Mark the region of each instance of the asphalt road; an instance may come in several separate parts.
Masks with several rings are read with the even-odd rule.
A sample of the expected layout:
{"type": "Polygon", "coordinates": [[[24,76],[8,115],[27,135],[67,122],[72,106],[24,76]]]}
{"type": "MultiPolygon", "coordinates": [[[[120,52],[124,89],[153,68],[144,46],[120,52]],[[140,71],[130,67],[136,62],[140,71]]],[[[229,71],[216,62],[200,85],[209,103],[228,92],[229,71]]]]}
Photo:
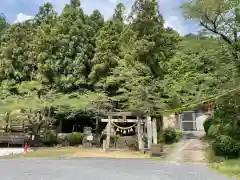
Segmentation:
{"type": "Polygon", "coordinates": [[[177,164],[160,162],[155,160],[139,159],[97,159],[89,158],[67,159],[28,159],[0,159],[0,179],[3,180],[217,180],[230,180],[232,179],[207,168],[206,166],[199,164],[177,164]]]}

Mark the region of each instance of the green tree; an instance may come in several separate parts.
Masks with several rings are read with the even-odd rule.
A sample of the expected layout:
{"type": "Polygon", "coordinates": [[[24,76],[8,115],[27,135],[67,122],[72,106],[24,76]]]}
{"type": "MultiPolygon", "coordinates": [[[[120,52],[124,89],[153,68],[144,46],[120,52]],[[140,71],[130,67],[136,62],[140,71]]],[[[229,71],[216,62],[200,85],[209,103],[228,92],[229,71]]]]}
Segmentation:
{"type": "Polygon", "coordinates": [[[195,36],[185,36],[179,46],[179,49],[175,56],[167,63],[168,69],[168,74],[165,76],[164,83],[165,90],[173,100],[175,102],[175,106],[179,106],[183,104],[193,103],[199,101],[204,100],[209,97],[217,95],[224,92],[232,87],[232,88],[236,87],[237,83],[238,76],[237,69],[235,65],[232,61],[232,57],[226,49],[221,43],[221,39],[217,38],[205,37],[195,35],[195,36]]]}
{"type": "Polygon", "coordinates": [[[102,17],[97,11],[93,14],[89,16],[85,15],[83,11],[79,5],[77,5],[81,3],[78,1],[71,1],[71,4],[65,6],[61,14],[57,19],[52,25],[46,27],[42,26],[39,29],[42,34],[39,35],[40,48],[39,49],[40,52],[38,57],[39,67],[39,76],[45,82],[52,85],[59,90],[63,92],[72,92],[78,89],[89,89],[88,76],[91,69],[90,59],[91,60],[94,54],[94,49],[95,43],[94,38],[96,33],[97,33],[103,22],[102,17]]]}
{"type": "Polygon", "coordinates": [[[35,16],[34,19],[34,23],[36,23],[36,25],[41,25],[43,23],[48,24],[52,24],[54,18],[55,20],[57,15],[57,14],[55,10],[54,9],[53,5],[50,3],[45,3],[42,7],[41,5],[38,12],[35,16]]]}
{"type": "Polygon", "coordinates": [[[187,19],[191,19],[197,21],[202,28],[204,33],[213,34],[221,37],[223,41],[227,44],[233,56],[233,59],[238,67],[240,69],[239,48],[239,38],[238,34],[240,26],[239,25],[240,20],[239,17],[239,8],[240,0],[232,0],[228,1],[220,0],[192,0],[194,1],[189,1],[183,4],[182,7],[184,9],[185,13],[187,19]]]}
{"type": "Polygon", "coordinates": [[[139,54],[138,61],[146,63],[146,65],[150,67],[152,72],[155,77],[161,77],[163,80],[164,72],[165,72],[164,65],[165,62],[174,55],[179,37],[175,32],[170,29],[164,29],[164,20],[162,15],[159,11],[159,5],[157,0],[136,0],[132,8],[130,19],[130,25],[133,30],[137,33],[137,40],[142,41],[145,43],[149,44],[148,47],[151,47],[147,53],[143,53],[139,54]]]}
{"type": "Polygon", "coordinates": [[[125,11],[124,5],[121,3],[116,6],[115,12],[111,20],[105,23],[104,27],[101,29],[96,39],[96,44],[95,53],[94,57],[92,61],[92,65],[93,65],[91,74],[90,75],[90,79],[91,79],[93,84],[94,84],[98,83],[103,84],[105,80],[104,78],[110,74],[111,72],[117,65],[121,55],[121,33],[123,32],[124,28],[124,9],[125,11]]]}
{"type": "Polygon", "coordinates": [[[0,72],[1,80],[5,80],[10,79],[19,82],[26,80],[28,80],[32,78],[32,73],[35,69],[35,65],[34,56],[31,52],[32,44],[34,37],[34,28],[33,30],[32,25],[30,22],[26,21],[26,22],[14,24],[9,27],[2,37],[1,46],[1,51],[0,55],[1,59],[1,63],[0,72]]]}
{"type": "Polygon", "coordinates": [[[178,42],[180,38],[176,32],[170,29],[165,29],[163,25],[164,21],[162,16],[158,10],[158,5],[157,1],[148,1],[136,0],[133,6],[131,14],[129,18],[130,26],[126,28],[123,34],[124,38],[122,38],[122,57],[118,65],[114,70],[111,76],[108,77],[108,84],[117,89],[117,93],[112,98],[120,109],[142,110],[144,112],[154,115],[158,114],[166,107],[168,98],[164,95],[163,87],[161,86],[161,82],[164,78],[165,72],[168,72],[165,68],[166,63],[175,53],[178,42]]]}
{"type": "Polygon", "coordinates": [[[9,24],[7,22],[4,14],[0,14],[0,37],[9,26],[9,24]]]}

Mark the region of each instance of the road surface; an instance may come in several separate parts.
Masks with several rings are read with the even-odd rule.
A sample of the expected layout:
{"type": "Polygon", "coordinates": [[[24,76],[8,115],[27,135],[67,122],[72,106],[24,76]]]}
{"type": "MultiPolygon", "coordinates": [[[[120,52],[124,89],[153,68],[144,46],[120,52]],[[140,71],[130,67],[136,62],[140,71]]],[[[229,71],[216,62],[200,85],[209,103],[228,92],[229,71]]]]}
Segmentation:
{"type": "Polygon", "coordinates": [[[146,159],[114,159],[88,158],[66,159],[29,159],[26,158],[22,159],[0,159],[0,171],[1,179],[6,180],[77,180],[217,180],[230,180],[232,179],[207,168],[205,165],[199,164],[181,164],[168,163],[161,161],[146,159]]]}

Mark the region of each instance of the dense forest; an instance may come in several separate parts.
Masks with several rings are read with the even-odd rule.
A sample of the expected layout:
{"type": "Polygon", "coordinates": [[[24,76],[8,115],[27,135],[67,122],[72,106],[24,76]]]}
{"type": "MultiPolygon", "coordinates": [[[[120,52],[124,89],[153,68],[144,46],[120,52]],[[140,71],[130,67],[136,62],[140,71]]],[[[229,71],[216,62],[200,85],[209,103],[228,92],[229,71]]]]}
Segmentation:
{"type": "MultiPolygon", "coordinates": [[[[161,115],[163,111],[190,103],[197,102],[216,95],[238,86],[238,78],[240,74],[239,43],[240,14],[239,1],[235,0],[230,1],[216,0],[195,0],[181,5],[187,19],[195,20],[200,26],[202,31],[197,34],[189,34],[181,37],[174,29],[164,27],[164,19],[158,7],[158,0],[135,0],[130,13],[126,15],[124,4],[120,3],[116,6],[114,13],[110,19],[104,19],[103,15],[96,9],[90,16],[82,10],[80,0],[71,0],[64,8],[59,15],[50,3],[45,3],[32,19],[19,23],[7,24],[4,14],[0,19],[0,54],[1,112],[6,113],[18,108],[25,109],[26,113],[33,123],[40,124],[51,124],[63,113],[66,117],[74,116],[82,112],[89,113],[93,116],[100,112],[126,110],[140,110],[149,115],[161,115]]],[[[238,131],[237,110],[237,93],[214,101],[215,117],[224,119],[228,125],[238,131]]],[[[231,138],[235,133],[224,133],[231,138]]]]}

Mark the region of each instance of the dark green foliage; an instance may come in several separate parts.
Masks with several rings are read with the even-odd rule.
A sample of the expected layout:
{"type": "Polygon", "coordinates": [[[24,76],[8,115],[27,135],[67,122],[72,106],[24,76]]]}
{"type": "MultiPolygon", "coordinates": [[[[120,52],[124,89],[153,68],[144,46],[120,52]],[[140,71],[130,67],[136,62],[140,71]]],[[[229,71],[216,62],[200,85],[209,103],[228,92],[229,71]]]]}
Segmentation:
{"type": "Polygon", "coordinates": [[[152,0],[151,1],[145,0],[136,0],[132,8],[131,17],[130,15],[131,23],[131,28],[136,32],[137,40],[137,45],[144,45],[144,48],[137,56],[138,61],[145,64],[150,68],[152,76],[162,79],[166,71],[164,67],[166,62],[174,55],[179,39],[179,37],[177,33],[170,29],[164,29],[164,20],[161,13],[159,12],[158,5],[158,0],[152,0]],[[162,44],[163,41],[167,43],[162,44]]]}
{"type": "Polygon", "coordinates": [[[224,1],[220,1],[212,0],[214,1],[204,0],[194,0],[192,1],[187,1],[183,3],[182,7],[184,11],[186,18],[191,19],[197,21],[200,25],[203,34],[213,35],[221,38],[224,42],[226,47],[228,47],[228,54],[232,56],[233,61],[239,70],[240,66],[239,55],[239,39],[238,35],[239,21],[239,0],[224,1]]]}
{"type": "Polygon", "coordinates": [[[207,136],[211,138],[215,138],[221,134],[221,124],[212,124],[209,128],[207,134],[207,136]]]}
{"type": "Polygon", "coordinates": [[[204,122],[203,127],[204,125],[204,129],[205,131],[207,135],[210,127],[210,126],[214,124],[214,118],[211,117],[207,118],[204,122]]]}
{"type": "Polygon", "coordinates": [[[176,142],[177,142],[182,138],[183,132],[182,130],[176,129],[176,136],[177,134],[176,138],[176,142]]]}
{"type": "Polygon", "coordinates": [[[3,33],[4,35],[4,31],[9,27],[9,24],[7,22],[4,14],[0,14],[0,38],[3,33]]]}
{"type": "Polygon", "coordinates": [[[238,157],[239,153],[239,149],[240,150],[237,143],[234,139],[229,136],[223,135],[218,135],[211,143],[212,147],[214,151],[217,156],[234,157],[238,157]]]}
{"type": "Polygon", "coordinates": [[[111,136],[110,139],[110,141],[114,146],[116,148],[117,141],[119,140],[120,136],[121,135],[114,135],[116,136],[111,136]]]}
{"type": "Polygon", "coordinates": [[[166,108],[168,100],[161,81],[163,80],[166,72],[167,72],[166,63],[175,54],[178,43],[180,39],[178,33],[172,30],[164,28],[162,15],[158,11],[158,5],[157,1],[136,0],[132,8],[132,12],[129,18],[130,25],[129,27],[125,26],[121,39],[121,55],[118,64],[106,81],[108,87],[110,87],[115,91],[111,91],[112,99],[117,106],[118,109],[139,110],[147,114],[154,115],[161,114],[161,111],[166,108]]]}
{"type": "Polygon", "coordinates": [[[70,146],[73,146],[82,144],[83,136],[83,134],[78,132],[74,132],[70,134],[69,134],[67,138],[68,141],[70,146]]]}
{"type": "Polygon", "coordinates": [[[49,145],[53,146],[53,145],[70,146],[74,146],[82,144],[83,136],[84,136],[83,133],[78,132],[74,132],[70,133],[64,133],[58,134],[57,140],[55,136],[52,136],[52,141],[43,141],[44,143],[45,145],[46,143],[47,142],[49,145]]]}
{"type": "MultiPolygon", "coordinates": [[[[125,8],[122,3],[118,3],[111,18],[105,21],[102,14],[96,9],[90,16],[86,14],[81,7],[80,0],[71,0],[58,15],[51,3],[46,3],[39,8],[39,12],[31,20],[10,25],[6,21],[4,15],[0,15],[0,76],[1,106],[0,111],[4,113],[20,108],[24,109],[24,118],[28,120],[31,125],[29,129],[33,133],[41,135],[50,129],[54,129],[59,114],[66,118],[80,112],[86,112],[98,118],[107,111],[124,110],[128,111],[135,110],[141,111],[147,115],[161,115],[167,109],[188,103],[197,102],[220,93],[239,84],[239,39],[233,27],[239,27],[239,8],[236,8],[236,18],[228,17],[227,23],[220,16],[236,6],[235,2],[229,5],[227,1],[221,1],[193,0],[199,3],[186,3],[184,8],[188,17],[199,21],[201,26],[220,37],[189,34],[182,38],[177,32],[170,28],[165,28],[164,19],[159,9],[158,0],[135,0],[129,17],[125,18],[125,8]],[[213,25],[214,19],[219,22],[219,26],[213,25]]],[[[239,93],[218,99],[214,104],[214,128],[211,121],[207,120],[204,124],[205,131],[213,138],[223,135],[228,136],[235,140],[240,139],[239,100],[239,93]]],[[[170,128],[164,132],[164,140],[168,143],[178,141],[182,133],[170,128]]],[[[75,145],[81,141],[81,134],[72,134],[66,140],[68,144],[75,145]]],[[[54,135],[45,135],[43,140],[45,144],[57,143],[54,135]]]]}
{"type": "Polygon", "coordinates": [[[69,146],[69,139],[68,141],[69,138],[68,137],[72,134],[66,133],[61,133],[60,135],[59,133],[57,138],[58,144],[59,144],[63,146],[69,146]]]}
{"type": "MultiPolygon", "coordinates": [[[[164,27],[164,19],[159,10],[157,1],[136,0],[128,19],[129,24],[125,23],[125,6],[121,3],[117,4],[111,19],[105,22],[100,12],[96,10],[90,15],[84,13],[79,0],[73,0],[63,8],[62,12],[58,15],[50,3],[45,3],[32,20],[12,25],[4,32],[0,47],[0,59],[1,63],[0,72],[0,78],[4,94],[11,93],[11,86],[20,84],[24,81],[36,81],[41,84],[42,102],[46,92],[51,91],[52,96],[65,100],[57,109],[70,109],[66,96],[61,98],[65,94],[73,93],[78,98],[91,92],[96,93],[103,93],[107,100],[100,107],[106,107],[105,103],[113,109],[139,110],[151,115],[160,115],[166,109],[192,100],[199,97],[204,97],[208,94],[218,92],[221,86],[235,77],[235,71],[232,67],[229,58],[222,49],[216,52],[218,40],[211,38],[202,38],[203,42],[198,45],[200,40],[190,36],[184,38],[180,45],[181,38],[176,31],[164,27]],[[215,47],[211,52],[203,53],[208,49],[215,47]],[[206,49],[200,49],[209,44],[206,49]],[[216,55],[221,54],[221,59],[216,55]],[[230,65],[226,68],[226,63],[230,65]]],[[[90,104],[93,110],[93,103],[82,102],[81,108],[90,104]]],[[[30,92],[25,99],[36,98],[30,92]]],[[[14,94],[14,98],[22,97],[14,94]]],[[[96,112],[99,107],[94,106],[96,112]]],[[[34,94],[39,95],[40,90],[34,94]]]]}
{"type": "Polygon", "coordinates": [[[174,105],[180,106],[184,104],[188,104],[190,102],[197,102],[208,97],[215,96],[222,93],[227,89],[238,86],[236,80],[238,76],[237,69],[232,62],[232,58],[226,49],[221,40],[213,38],[209,38],[198,36],[188,36],[183,38],[183,39],[179,45],[179,50],[176,55],[167,62],[168,72],[163,81],[168,94],[172,99],[174,105]]]}
{"type": "Polygon", "coordinates": [[[57,145],[58,141],[57,134],[53,131],[48,131],[46,132],[45,132],[41,138],[41,142],[42,142],[44,146],[52,146],[57,145]]]}
{"type": "Polygon", "coordinates": [[[176,130],[175,128],[169,127],[170,128],[166,128],[163,133],[164,138],[164,142],[168,144],[170,144],[176,142],[180,139],[181,133],[181,132],[176,130]]]}
{"type": "Polygon", "coordinates": [[[238,154],[239,150],[239,139],[240,131],[239,133],[240,127],[238,113],[236,112],[239,112],[239,92],[235,92],[226,96],[219,98],[216,102],[214,106],[214,112],[212,117],[204,123],[204,126],[207,131],[208,128],[207,135],[211,140],[212,147],[216,155],[221,156],[232,157],[236,157],[240,154],[238,154]]]}

